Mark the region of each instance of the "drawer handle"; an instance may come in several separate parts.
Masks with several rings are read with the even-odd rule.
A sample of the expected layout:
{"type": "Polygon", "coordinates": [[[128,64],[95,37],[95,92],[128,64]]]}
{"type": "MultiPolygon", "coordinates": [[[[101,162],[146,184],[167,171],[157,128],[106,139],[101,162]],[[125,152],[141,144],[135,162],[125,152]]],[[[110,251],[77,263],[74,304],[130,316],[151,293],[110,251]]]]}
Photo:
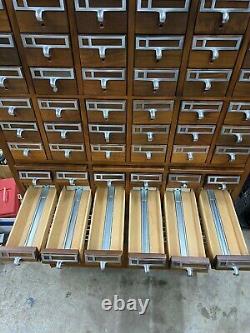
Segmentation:
{"type": "Polygon", "coordinates": [[[236,160],[236,154],[234,153],[230,153],[228,154],[229,158],[229,162],[232,162],[236,160]]]}
{"type": "Polygon", "coordinates": [[[213,49],[212,52],[212,60],[211,58],[212,62],[213,62],[219,58],[219,51],[217,49],[213,49]]]}
{"type": "Polygon", "coordinates": [[[49,58],[51,57],[51,53],[50,50],[51,52],[51,47],[47,45],[44,45],[43,48],[42,47],[44,57],[49,58]]]}
{"type": "Polygon", "coordinates": [[[60,135],[61,137],[61,139],[66,139],[67,133],[68,133],[67,130],[62,130],[60,135]]]}
{"type": "Polygon", "coordinates": [[[204,81],[205,85],[205,89],[203,90],[207,91],[211,89],[211,80],[209,79],[205,79],[204,81]]]}
{"type": "Polygon", "coordinates": [[[108,120],[109,116],[109,110],[102,110],[102,112],[104,120],[108,120]]]}
{"type": "Polygon", "coordinates": [[[64,154],[65,158],[69,159],[71,154],[71,150],[70,149],[66,149],[64,154]]]}
{"type": "Polygon", "coordinates": [[[32,178],[32,185],[35,186],[37,185],[38,178],[34,178],[36,177],[32,178]]]}
{"type": "Polygon", "coordinates": [[[43,22],[43,17],[44,9],[42,8],[37,8],[35,11],[35,16],[37,21],[39,22],[43,22]]]}
{"type": "Polygon", "coordinates": [[[245,119],[246,121],[250,120],[250,111],[246,111],[245,114],[245,119]]]}
{"type": "Polygon", "coordinates": [[[150,152],[146,152],[146,156],[147,160],[153,159],[152,158],[152,153],[150,152]]]}
{"type": "Polygon", "coordinates": [[[156,48],[155,52],[156,54],[156,60],[158,61],[162,59],[162,49],[160,48],[156,48]]]}
{"type": "Polygon", "coordinates": [[[205,118],[205,114],[204,111],[200,110],[198,111],[197,112],[197,116],[198,120],[201,120],[205,118]]]}
{"type": "Polygon", "coordinates": [[[153,87],[154,92],[155,91],[159,90],[160,86],[160,83],[158,79],[154,79],[153,81],[152,79],[153,87]]]}
{"type": "Polygon", "coordinates": [[[56,83],[58,79],[56,78],[50,78],[49,81],[51,87],[54,93],[55,91],[55,93],[58,92],[58,87],[57,89],[56,83]]]}
{"type": "Polygon", "coordinates": [[[23,151],[23,155],[24,157],[28,157],[29,155],[30,150],[27,148],[26,147],[23,151]]]}
{"type": "Polygon", "coordinates": [[[229,20],[230,19],[229,12],[225,11],[222,13],[222,23],[223,25],[227,23],[229,20]]]}
{"type": "Polygon", "coordinates": [[[104,78],[103,78],[100,80],[101,84],[101,88],[104,90],[108,89],[107,88],[107,82],[108,80],[104,78]]]}
{"type": "Polygon", "coordinates": [[[110,132],[104,132],[104,137],[106,142],[109,143],[110,141],[110,132]]]}
{"type": "Polygon", "coordinates": [[[70,178],[69,181],[70,186],[75,186],[75,179],[74,178],[70,178]]]}
{"type": "Polygon", "coordinates": [[[147,140],[148,142],[152,142],[153,140],[153,133],[152,132],[148,132],[147,135],[147,140]]]}
{"type": "Polygon", "coordinates": [[[57,108],[56,107],[55,112],[57,118],[61,118],[62,116],[62,109],[61,108],[57,108]]]}
{"type": "Polygon", "coordinates": [[[162,8],[160,11],[159,9],[159,24],[161,25],[165,23],[167,18],[167,15],[166,10],[165,12],[162,8]]]}
{"type": "Polygon", "coordinates": [[[105,154],[106,159],[110,159],[111,155],[111,151],[106,151],[105,154]]]}
{"type": "Polygon", "coordinates": [[[106,47],[100,46],[99,49],[99,56],[101,60],[104,60],[106,57],[106,47]]]}
{"type": "Polygon", "coordinates": [[[104,10],[100,9],[97,11],[97,18],[98,22],[102,24],[104,21],[104,10]]]}
{"type": "Polygon", "coordinates": [[[19,128],[16,130],[16,134],[18,138],[23,138],[22,135],[22,134],[24,130],[25,129],[19,128]]]}
{"type": "Polygon", "coordinates": [[[236,138],[236,143],[241,143],[243,141],[243,137],[242,134],[238,133],[235,134],[236,138]]]}
{"type": "Polygon", "coordinates": [[[193,159],[193,153],[192,152],[188,152],[187,155],[187,157],[188,161],[192,161],[193,159]]]}
{"type": "Polygon", "coordinates": [[[150,119],[153,120],[157,117],[156,116],[157,109],[149,109],[149,111],[150,119]]]}
{"type": "Polygon", "coordinates": [[[192,133],[193,141],[193,142],[197,142],[199,139],[199,137],[198,133],[192,133]]]}
{"type": "Polygon", "coordinates": [[[14,106],[10,106],[8,109],[8,115],[13,116],[15,116],[15,107],[14,106]]]}
{"type": "Polygon", "coordinates": [[[0,87],[2,88],[6,88],[5,82],[7,78],[5,77],[0,77],[0,87]]]}

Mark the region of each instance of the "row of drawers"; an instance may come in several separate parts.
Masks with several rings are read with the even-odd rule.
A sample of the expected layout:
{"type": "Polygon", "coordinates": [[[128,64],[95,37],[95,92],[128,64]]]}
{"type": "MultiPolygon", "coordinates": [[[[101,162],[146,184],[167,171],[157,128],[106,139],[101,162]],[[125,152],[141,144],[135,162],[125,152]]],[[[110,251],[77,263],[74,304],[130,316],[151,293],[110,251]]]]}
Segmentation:
{"type": "MultiPolygon", "coordinates": [[[[175,0],[171,1],[165,0],[155,0],[154,2],[146,0],[136,0],[135,29],[137,33],[170,33],[172,34],[185,33],[186,29],[191,0],[175,0]]],[[[74,7],[76,18],[76,24],[79,32],[111,33],[109,32],[123,33],[127,31],[127,13],[129,1],[123,0],[105,0],[100,3],[97,1],[79,0],[74,0],[74,7]]],[[[250,8],[249,1],[243,1],[201,0],[197,16],[195,28],[195,33],[244,33],[248,23],[250,8]]],[[[20,31],[25,32],[33,31],[38,32],[69,32],[68,18],[66,10],[66,5],[64,0],[52,0],[54,1],[42,0],[36,1],[12,0],[16,16],[20,31]]],[[[6,15],[3,9],[3,0],[0,1],[0,17],[3,21],[3,29],[8,31],[10,29],[6,15]]]]}
{"type": "MultiPolygon", "coordinates": [[[[225,96],[230,80],[232,73],[231,69],[206,70],[198,69],[187,69],[186,78],[183,91],[183,96],[191,96],[218,97],[225,96]]],[[[179,73],[179,69],[134,69],[133,95],[138,96],[175,96],[179,73]]],[[[126,95],[127,88],[126,79],[126,69],[118,69],[82,68],[83,90],[83,94],[88,95],[121,96],[126,95]]],[[[37,94],[77,94],[78,90],[75,76],[75,72],[73,68],[30,67],[30,73],[33,79],[33,83],[37,94]]],[[[23,74],[22,68],[18,66],[0,66],[0,95],[9,95],[19,93],[27,93],[28,89],[23,74]]],[[[234,96],[249,96],[250,82],[250,69],[241,69],[240,74],[233,93],[234,96]]]]}
{"type": "MultiPolygon", "coordinates": [[[[174,100],[133,100],[133,111],[132,120],[134,124],[158,124],[170,124],[175,106],[174,100]]],[[[219,118],[223,105],[223,101],[207,101],[195,100],[189,101],[185,100],[181,102],[178,124],[216,124],[219,118]]],[[[126,123],[127,107],[125,100],[102,100],[86,99],[84,105],[86,110],[89,123],[113,124],[126,123]]],[[[81,121],[81,113],[78,99],[41,99],[37,99],[37,101],[42,120],[47,121],[77,122],[81,121]]],[[[27,98],[16,98],[0,97],[0,121],[32,121],[36,120],[31,101],[27,98]]],[[[227,125],[237,125],[250,126],[250,102],[237,101],[233,101],[229,104],[224,124],[227,125]]]]}
{"type": "MultiPolygon", "coordinates": [[[[236,61],[243,37],[240,35],[200,36],[193,36],[192,47],[189,58],[188,67],[193,68],[233,68],[236,61]]],[[[69,35],[37,34],[21,34],[22,41],[24,46],[26,59],[29,66],[64,66],[73,66],[73,60],[70,39],[69,35]]],[[[179,67],[181,63],[182,54],[185,36],[166,36],[137,36],[135,42],[135,67],[150,68],[179,67]]],[[[78,38],[81,62],[82,66],[93,67],[126,67],[127,50],[126,49],[126,35],[79,35],[78,38]]],[[[0,36],[0,66],[9,65],[20,65],[20,61],[13,37],[11,33],[2,33],[0,36]]],[[[243,68],[249,68],[250,62],[250,53],[249,49],[244,60],[243,68]]]]}

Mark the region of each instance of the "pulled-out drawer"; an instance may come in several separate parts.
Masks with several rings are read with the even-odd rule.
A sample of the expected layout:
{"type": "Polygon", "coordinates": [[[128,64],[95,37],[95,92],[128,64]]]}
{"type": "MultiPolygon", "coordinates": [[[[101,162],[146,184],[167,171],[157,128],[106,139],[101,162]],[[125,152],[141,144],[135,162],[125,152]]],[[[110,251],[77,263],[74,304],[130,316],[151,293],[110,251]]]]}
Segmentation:
{"type": "Polygon", "coordinates": [[[171,160],[172,163],[180,163],[191,164],[195,163],[196,164],[200,164],[205,163],[210,146],[194,146],[186,145],[188,146],[182,145],[174,145],[171,160]]]}
{"type": "Polygon", "coordinates": [[[156,144],[167,143],[169,132],[169,125],[132,125],[132,140],[133,144],[156,144]]]}
{"type": "Polygon", "coordinates": [[[216,269],[230,270],[234,271],[234,275],[238,275],[240,270],[250,270],[250,257],[238,219],[230,195],[227,191],[217,190],[204,190],[200,192],[199,201],[199,207],[203,228],[206,238],[208,254],[216,269]]]}
{"type": "Polygon", "coordinates": [[[13,98],[9,97],[11,98],[0,98],[0,120],[7,121],[34,121],[35,117],[31,102],[29,98],[13,98]]]}
{"type": "Polygon", "coordinates": [[[88,186],[89,184],[88,178],[88,174],[87,172],[73,171],[56,171],[55,176],[55,183],[60,185],[69,186],[67,185],[74,186],[88,186]]]}
{"type": "Polygon", "coordinates": [[[230,145],[250,145],[250,126],[232,126],[234,125],[226,126],[226,125],[222,127],[220,135],[218,139],[217,140],[217,144],[230,145]]]}
{"type": "Polygon", "coordinates": [[[114,161],[125,162],[125,145],[121,144],[91,144],[92,160],[95,161],[101,161],[99,162],[108,161],[114,161]]]}
{"type": "Polygon", "coordinates": [[[182,102],[179,115],[179,121],[178,119],[179,124],[216,124],[218,120],[223,104],[223,102],[219,101],[182,101],[182,102]]]}
{"type": "Polygon", "coordinates": [[[171,123],[172,115],[173,115],[174,101],[168,100],[134,100],[133,103],[133,123],[136,124],[166,124],[171,123]]]}
{"type": "Polygon", "coordinates": [[[94,122],[103,123],[107,122],[112,123],[125,123],[126,121],[126,101],[122,100],[86,100],[86,106],[88,117],[89,122],[94,122]]]}
{"type": "Polygon", "coordinates": [[[203,144],[207,145],[211,143],[216,126],[214,125],[178,125],[175,137],[175,144],[194,144],[203,145],[203,144]]]}
{"type": "Polygon", "coordinates": [[[233,94],[235,96],[250,97],[249,91],[250,89],[250,69],[241,69],[239,78],[235,86],[233,94]]]}
{"type": "Polygon", "coordinates": [[[203,238],[199,218],[198,209],[194,192],[189,189],[179,189],[167,189],[165,193],[164,200],[165,221],[166,225],[167,241],[168,254],[170,261],[171,268],[176,269],[182,269],[187,271],[188,276],[192,276],[194,271],[199,271],[204,272],[208,271],[210,264],[209,260],[206,256],[203,242],[203,238]]]}
{"type": "Polygon", "coordinates": [[[144,267],[145,272],[149,272],[150,268],[157,267],[164,267],[166,264],[166,255],[164,249],[164,243],[163,226],[161,206],[160,193],[157,189],[144,187],[135,189],[130,191],[129,214],[129,225],[128,250],[129,266],[140,266],[144,267]]]}
{"type": "Polygon", "coordinates": [[[85,257],[85,262],[89,264],[98,264],[102,270],[105,269],[106,265],[121,265],[123,251],[124,231],[125,205],[125,191],[123,187],[110,185],[106,187],[98,187],[95,194],[92,216],[91,217],[91,222],[87,248],[84,253],[85,257]]]}
{"type": "Polygon", "coordinates": [[[2,33],[2,22],[0,19],[1,24],[0,43],[0,66],[9,65],[18,65],[21,63],[20,62],[17,50],[14,41],[12,33],[2,33]]]}
{"type": "Polygon", "coordinates": [[[54,121],[58,120],[65,121],[80,121],[81,119],[80,112],[77,100],[51,99],[38,99],[38,103],[42,118],[45,121],[54,121]]]}
{"type": "Polygon", "coordinates": [[[23,94],[28,92],[26,82],[23,75],[22,68],[18,66],[0,66],[0,93],[6,95],[10,95],[19,93],[23,94]]]}
{"type": "Polygon", "coordinates": [[[9,31],[11,30],[7,14],[3,5],[3,1],[1,0],[0,1],[0,17],[1,27],[1,31],[9,31]]]}
{"type": "Polygon", "coordinates": [[[184,174],[174,173],[170,173],[168,176],[167,187],[170,188],[190,188],[195,190],[199,189],[202,185],[202,175],[200,174],[188,174],[182,173],[184,174]]]}
{"type": "Polygon", "coordinates": [[[131,157],[131,161],[134,162],[156,162],[161,163],[165,161],[166,153],[167,149],[167,145],[132,145],[131,157]]]}
{"type": "Polygon", "coordinates": [[[235,166],[242,166],[244,167],[250,154],[250,147],[244,147],[220,146],[216,146],[216,147],[211,163],[213,165],[235,166]]]}
{"type": "Polygon", "coordinates": [[[27,142],[41,142],[41,139],[39,131],[37,125],[37,123],[33,122],[1,122],[0,125],[1,128],[7,141],[16,141],[20,142],[24,140],[27,142]]]}
{"type": "Polygon", "coordinates": [[[230,104],[227,112],[226,117],[224,121],[225,124],[238,125],[250,125],[250,102],[240,102],[236,101],[238,102],[230,102],[230,104]]]}
{"type": "Polygon", "coordinates": [[[41,162],[47,159],[42,143],[33,143],[25,142],[27,143],[19,142],[8,142],[8,146],[14,159],[17,161],[20,161],[25,163],[28,162],[32,163],[35,161],[41,162]]]}
{"type": "Polygon", "coordinates": [[[18,265],[21,260],[28,261],[34,261],[38,259],[40,251],[45,247],[47,238],[55,209],[57,200],[56,188],[47,186],[37,187],[30,186],[25,194],[14,224],[9,236],[6,244],[4,247],[0,247],[0,259],[14,259],[14,263],[18,265]]]}
{"type": "Polygon", "coordinates": [[[91,205],[91,190],[87,187],[76,187],[64,187],[60,194],[57,206],[51,227],[46,248],[42,251],[41,256],[42,262],[51,264],[55,263],[57,268],[61,268],[62,265],[75,263],[76,264],[83,260],[83,253],[84,245],[88,223],[89,214],[91,205]]]}

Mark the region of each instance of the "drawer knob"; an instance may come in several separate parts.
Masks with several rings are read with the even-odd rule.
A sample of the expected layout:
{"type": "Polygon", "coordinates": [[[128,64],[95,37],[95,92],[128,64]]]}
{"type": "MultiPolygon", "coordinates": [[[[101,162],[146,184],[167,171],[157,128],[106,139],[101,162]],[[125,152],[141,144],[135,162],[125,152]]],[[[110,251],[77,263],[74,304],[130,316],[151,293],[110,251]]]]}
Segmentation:
{"type": "Polygon", "coordinates": [[[104,132],[104,137],[106,142],[109,143],[110,141],[110,132],[104,132]]]}
{"type": "Polygon", "coordinates": [[[61,133],[61,139],[66,139],[67,133],[68,133],[67,130],[62,130],[61,133]]]}
{"type": "Polygon", "coordinates": [[[205,114],[204,111],[200,110],[197,112],[197,116],[198,120],[201,120],[205,118],[205,114]]]}
{"type": "Polygon", "coordinates": [[[155,79],[152,81],[153,85],[153,90],[155,91],[159,90],[160,84],[159,80],[157,79],[155,79]]]}
{"type": "Polygon", "coordinates": [[[57,118],[61,118],[62,116],[62,109],[61,108],[57,108],[56,107],[55,112],[57,118]]]}
{"type": "Polygon", "coordinates": [[[153,159],[152,158],[152,153],[150,152],[146,152],[146,156],[147,160],[153,159]]]}
{"type": "Polygon", "coordinates": [[[18,138],[22,138],[22,134],[24,130],[25,129],[19,128],[16,130],[16,134],[18,138]]]}
{"type": "Polygon", "coordinates": [[[71,150],[70,149],[66,149],[64,154],[65,158],[69,159],[71,154],[71,150]]]}
{"type": "Polygon", "coordinates": [[[153,120],[157,117],[156,116],[157,109],[149,109],[149,111],[150,119],[153,120]]]}
{"type": "Polygon", "coordinates": [[[160,48],[156,48],[155,53],[156,51],[156,60],[158,61],[162,59],[162,49],[160,48]]]}
{"type": "Polygon", "coordinates": [[[49,58],[51,57],[51,53],[50,50],[51,50],[50,46],[46,45],[44,45],[42,51],[43,49],[43,53],[44,57],[49,58]]]}
{"type": "Polygon", "coordinates": [[[37,8],[35,11],[35,16],[37,21],[39,22],[43,22],[43,15],[44,9],[42,8],[37,8]]]}
{"type": "Polygon", "coordinates": [[[111,156],[111,152],[110,151],[106,151],[105,154],[106,159],[110,159],[111,156]]]}
{"type": "Polygon", "coordinates": [[[108,120],[109,114],[109,110],[102,110],[104,120],[108,120]]]}
{"type": "Polygon", "coordinates": [[[5,82],[7,78],[5,77],[0,77],[0,87],[2,88],[6,88],[5,82]]]}
{"type": "Polygon", "coordinates": [[[100,269],[103,271],[104,270],[106,266],[106,262],[104,261],[100,261],[100,269]]]}
{"type": "Polygon", "coordinates": [[[187,155],[187,157],[188,161],[192,161],[193,159],[193,153],[192,152],[188,152],[187,155]]]}
{"type": "Polygon", "coordinates": [[[197,142],[199,140],[199,136],[198,133],[193,133],[192,136],[193,138],[193,142],[197,142]]]}
{"type": "Polygon", "coordinates": [[[50,81],[50,85],[54,93],[55,91],[55,94],[58,90],[57,85],[56,87],[57,78],[50,78],[49,83],[50,81]]]}
{"type": "Polygon", "coordinates": [[[13,116],[15,116],[15,107],[14,106],[10,106],[8,109],[8,115],[13,116]]]}
{"type": "Polygon", "coordinates": [[[24,157],[28,157],[29,155],[30,150],[27,148],[26,147],[23,151],[23,155],[24,157]]]}
{"type": "Polygon", "coordinates": [[[245,111],[245,119],[246,121],[250,120],[250,111],[245,111]]]}
{"type": "Polygon", "coordinates": [[[147,138],[148,142],[152,142],[153,140],[153,133],[152,132],[148,132],[147,134],[147,138]]]}
{"type": "Polygon", "coordinates": [[[219,186],[220,191],[221,190],[226,190],[227,189],[227,185],[223,183],[219,186]]]}
{"type": "Polygon", "coordinates": [[[35,186],[37,185],[37,180],[39,179],[35,178],[32,178],[32,185],[35,186]]]}
{"type": "Polygon", "coordinates": [[[101,88],[104,90],[108,89],[107,88],[107,79],[103,78],[100,80],[101,84],[101,88]]]}
{"type": "Polygon", "coordinates": [[[212,52],[212,60],[211,58],[212,62],[213,62],[219,58],[219,53],[218,49],[213,49],[212,52]]]}
{"type": "Polygon", "coordinates": [[[236,154],[234,153],[230,153],[228,154],[229,156],[229,162],[232,162],[236,160],[236,154]]]}
{"type": "Polygon", "coordinates": [[[72,186],[75,186],[75,179],[74,178],[70,178],[69,180],[69,184],[72,186]]]}
{"type": "Polygon", "coordinates": [[[144,271],[145,273],[149,273],[150,271],[150,266],[151,265],[147,264],[142,265],[144,266],[144,271]]]}
{"type": "Polygon", "coordinates": [[[222,24],[226,24],[229,20],[230,18],[229,13],[226,11],[225,10],[222,14],[222,24]]]}
{"type": "Polygon", "coordinates": [[[167,15],[166,10],[165,12],[162,8],[159,12],[159,24],[161,25],[165,23],[167,18],[167,15]]]}
{"type": "Polygon", "coordinates": [[[243,137],[242,134],[238,133],[234,135],[236,135],[236,141],[237,143],[241,143],[243,141],[243,137]]]}
{"type": "Polygon", "coordinates": [[[205,86],[205,91],[207,91],[211,89],[211,80],[207,79],[204,80],[205,86]]]}

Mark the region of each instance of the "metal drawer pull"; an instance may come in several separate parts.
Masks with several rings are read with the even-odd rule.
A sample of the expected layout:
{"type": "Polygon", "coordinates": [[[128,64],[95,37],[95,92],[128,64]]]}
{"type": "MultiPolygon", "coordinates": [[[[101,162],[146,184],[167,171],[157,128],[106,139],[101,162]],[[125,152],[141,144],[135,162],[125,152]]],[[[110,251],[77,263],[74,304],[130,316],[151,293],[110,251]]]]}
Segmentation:
{"type": "Polygon", "coordinates": [[[193,152],[188,152],[187,154],[187,158],[189,161],[193,160],[193,152]]]}
{"type": "Polygon", "coordinates": [[[148,111],[150,115],[150,119],[153,120],[157,117],[156,116],[157,109],[149,109],[148,111]]]}
{"type": "Polygon", "coordinates": [[[26,0],[13,0],[14,9],[18,11],[34,11],[35,13],[36,20],[39,22],[43,22],[43,16],[44,12],[49,11],[64,11],[64,0],[58,0],[58,6],[50,7],[41,7],[29,6],[28,1],[26,0]]]}
{"type": "Polygon", "coordinates": [[[82,69],[82,73],[84,81],[85,80],[99,80],[101,85],[101,89],[106,90],[108,81],[124,81],[125,79],[125,69],[82,69]]]}
{"type": "Polygon", "coordinates": [[[0,0],[0,10],[3,10],[3,5],[2,0],[0,0]]]}
{"type": "Polygon", "coordinates": [[[249,83],[250,81],[250,69],[241,69],[239,80],[239,82],[245,82],[249,83]]]}
{"type": "Polygon", "coordinates": [[[249,136],[250,134],[250,127],[246,127],[240,126],[239,127],[223,126],[221,131],[221,135],[231,135],[236,137],[236,143],[240,143],[243,141],[243,137],[245,136],[249,136]]]}
{"type": "Polygon", "coordinates": [[[229,106],[228,112],[233,112],[244,113],[245,115],[245,119],[246,121],[250,120],[250,103],[246,102],[231,102],[229,106]]]}
{"type": "Polygon", "coordinates": [[[50,172],[44,171],[19,171],[19,176],[20,180],[31,180],[33,185],[36,186],[38,181],[42,180],[49,181],[51,180],[51,177],[50,172]]]}
{"type": "Polygon", "coordinates": [[[142,1],[144,0],[137,0],[137,11],[140,12],[145,12],[154,13],[154,12],[158,13],[159,17],[159,24],[161,25],[165,23],[167,19],[167,15],[168,13],[183,12],[187,12],[189,8],[190,0],[185,0],[185,4],[183,6],[175,7],[164,7],[166,8],[155,7],[152,0],[142,1]]]}
{"type": "Polygon", "coordinates": [[[149,70],[135,69],[134,73],[134,77],[135,81],[148,81],[152,82],[153,88],[154,92],[155,91],[159,90],[160,86],[160,82],[176,82],[178,78],[179,70],[177,69],[170,69],[164,70],[166,69],[158,70],[149,70]],[[164,75],[166,76],[164,78],[163,74],[164,75]]]}
{"type": "Polygon", "coordinates": [[[181,105],[181,112],[195,112],[197,115],[197,119],[200,120],[204,119],[206,113],[215,112],[220,112],[222,108],[223,104],[223,102],[214,102],[190,101],[183,101],[181,105]]]}
{"type": "Polygon", "coordinates": [[[205,85],[204,90],[207,91],[211,89],[212,87],[212,82],[227,82],[231,79],[232,70],[227,69],[223,70],[205,70],[197,69],[199,70],[188,69],[187,71],[187,75],[186,80],[195,82],[200,81],[204,83],[205,85]],[[213,75],[221,75],[221,77],[213,77],[213,75]],[[207,76],[211,76],[212,77],[207,77],[207,76]]]}

